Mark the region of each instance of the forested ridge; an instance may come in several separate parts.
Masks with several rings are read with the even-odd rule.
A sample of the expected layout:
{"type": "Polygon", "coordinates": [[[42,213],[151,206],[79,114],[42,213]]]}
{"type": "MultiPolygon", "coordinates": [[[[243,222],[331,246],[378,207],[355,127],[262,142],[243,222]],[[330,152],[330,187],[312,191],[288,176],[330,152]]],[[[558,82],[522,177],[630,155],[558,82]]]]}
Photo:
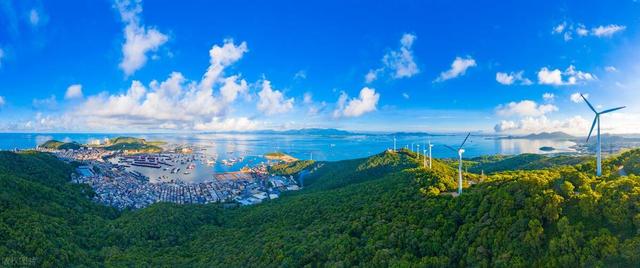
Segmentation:
{"type": "Polygon", "coordinates": [[[349,267],[353,266],[372,267],[401,266],[436,267],[494,266],[499,267],[634,267],[640,264],[640,150],[631,150],[604,161],[604,176],[596,179],[594,158],[560,161],[542,160],[540,170],[524,164],[506,168],[505,157],[470,160],[469,165],[492,165],[497,168],[484,174],[466,173],[464,194],[455,198],[448,194],[456,189],[456,171],[446,162],[434,160],[432,169],[425,169],[415,154],[407,151],[382,153],[368,158],[342,161],[292,164],[281,169],[284,173],[313,166],[314,170],[304,177],[304,190],[286,193],[280,198],[255,206],[225,209],[217,205],[192,205],[158,204],[140,210],[119,212],[90,202],[91,188],[67,183],[73,167],[45,154],[0,152],[0,257],[33,257],[38,266],[51,267],[84,266],[289,267],[349,267]]]}

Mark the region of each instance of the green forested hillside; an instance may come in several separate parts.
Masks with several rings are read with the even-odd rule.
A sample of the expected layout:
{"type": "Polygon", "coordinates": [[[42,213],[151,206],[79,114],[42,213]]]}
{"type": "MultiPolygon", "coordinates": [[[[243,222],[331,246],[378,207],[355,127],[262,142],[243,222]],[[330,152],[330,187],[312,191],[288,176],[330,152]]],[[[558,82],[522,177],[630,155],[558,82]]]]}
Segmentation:
{"type": "Polygon", "coordinates": [[[67,149],[75,150],[80,149],[81,145],[75,142],[63,142],[55,140],[49,140],[42,144],[37,147],[48,149],[54,149],[63,150],[67,149]]]}
{"type": "Polygon", "coordinates": [[[464,193],[456,198],[441,193],[455,189],[456,170],[436,159],[433,170],[424,169],[414,154],[406,151],[398,153],[387,152],[363,159],[318,163],[318,168],[305,177],[305,190],[287,193],[280,198],[255,206],[227,209],[214,205],[191,205],[157,204],[142,210],[119,212],[90,203],[85,197],[91,193],[86,188],[65,183],[70,167],[46,155],[3,153],[0,167],[2,211],[0,227],[0,256],[35,256],[38,265],[54,267],[79,265],[98,266],[285,267],[348,267],[425,266],[578,267],[632,267],[640,265],[640,181],[635,172],[640,154],[635,150],[605,161],[605,177],[595,178],[592,173],[593,165],[588,161],[583,164],[538,170],[503,171],[484,177],[465,173],[475,184],[466,183],[464,193]],[[623,162],[628,176],[621,176],[617,170],[623,162]]]}

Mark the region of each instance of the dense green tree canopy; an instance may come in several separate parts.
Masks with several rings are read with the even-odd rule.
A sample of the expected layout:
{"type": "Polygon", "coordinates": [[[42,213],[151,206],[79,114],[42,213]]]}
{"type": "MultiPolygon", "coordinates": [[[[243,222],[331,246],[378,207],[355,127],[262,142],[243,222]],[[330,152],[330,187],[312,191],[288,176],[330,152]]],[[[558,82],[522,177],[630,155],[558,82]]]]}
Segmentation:
{"type": "MultiPolygon", "coordinates": [[[[562,160],[559,164],[546,164],[542,170],[527,167],[510,169],[497,168],[487,176],[465,172],[465,189],[460,197],[452,197],[449,193],[456,189],[457,170],[444,162],[434,160],[433,169],[424,168],[415,154],[407,151],[382,153],[369,158],[332,162],[316,162],[305,177],[305,188],[297,192],[285,192],[281,198],[250,207],[223,208],[219,205],[193,205],[157,204],[144,209],[121,212],[90,202],[91,188],[68,183],[73,167],[45,154],[0,152],[0,256],[33,258],[38,266],[51,267],[76,266],[156,266],[243,267],[394,266],[489,266],[512,267],[548,266],[554,267],[599,266],[640,266],[640,179],[637,175],[640,150],[633,150],[605,160],[605,177],[595,178],[593,159],[581,159],[572,165],[562,160]]],[[[473,161],[488,165],[506,160],[505,156],[473,161]]],[[[293,163],[282,168],[305,169],[310,165],[293,163]]]]}

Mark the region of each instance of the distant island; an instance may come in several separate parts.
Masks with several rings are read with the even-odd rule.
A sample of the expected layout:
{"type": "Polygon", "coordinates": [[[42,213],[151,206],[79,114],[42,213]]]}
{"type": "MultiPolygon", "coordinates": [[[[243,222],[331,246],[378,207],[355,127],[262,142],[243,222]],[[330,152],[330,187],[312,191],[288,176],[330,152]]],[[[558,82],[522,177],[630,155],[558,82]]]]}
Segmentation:
{"type": "Polygon", "coordinates": [[[542,151],[548,152],[556,150],[555,149],[554,147],[546,146],[542,146],[544,147],[540,147],[539,150],[542,151]]]}
{"type": "Polygon", "coordinates": [[[268,159],[269,160],[278,160],[289,163],[289,162],[293,162],[299,160],[296,158],[281,152],[272,152],[264,154],[264,157],[268,159]]]}
{"type": "Polygon", "coordinates": [[[104,144],[90,144],[84,145],[74,141],[70,142],[63,142],[55,140],[50,140],[36,147],[51,150],[77,150],[83,147],[92,148],[101,148],[110,151],[124,151],[127,153],[159,153],[164,150],[159,146],[166,144],[166,142],[160,141],[147,141],[141,138],[127,137],[117,137],[112,139],[108,139],[104,144]]]}
{"type": "Polygon", "coordinates": [[[40,148],[54,150],[76,150],[81,148],[82,146],[81,144],[74,142],[63,142],[55,140],[49,140],[42,144],[37,147],[40,148]]]}
{"type": "Polygon", "coordinates": [[[571,135],[564,132],[558,131],[556,132],[547,132],[535,133],[522,136],[512,136],[498,137],[495,139],[526,139],[537,140],[541,139],[554,140],[573,140],[577,138],[577,137],[571,135]]]}

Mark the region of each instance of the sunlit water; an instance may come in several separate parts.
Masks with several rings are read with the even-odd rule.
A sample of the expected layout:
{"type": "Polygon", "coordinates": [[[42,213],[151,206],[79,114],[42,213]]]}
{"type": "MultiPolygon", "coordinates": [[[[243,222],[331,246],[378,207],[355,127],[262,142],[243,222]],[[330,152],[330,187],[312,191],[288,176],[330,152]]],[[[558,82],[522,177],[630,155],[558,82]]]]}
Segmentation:
{"type": "MultiPolygon", "coordinates": [[[[281,151],[300,159],[308,159],[332,161],[365,157],[393,147],[393,135],[357,135],[335,136],[259,134],[38,134],[0,133],[0,149],[8,150],[33,148],[39,144],[51,139],[84,143],[97,139],[111,138],[124,135],[153,140],[161,140],[173,144],[188,144],[203,149],[197,152],[203,154],[207,158],[215,158],[217,164],[208,166],[197,160],[197,166],[189,175],[184,174],[187,164],[183,165],[179,174],[173,175],[168,171],[139,167],[131,168],[141,172],[155,180],[160,176],[166,176],[170,179],[179,178],[185,181],[200,181],[211,179],[214,173],[236,171],[245,166],[267,161],[262,156],[267,152],[281,151]],[[231,166],[222,165],[222,159],[244,157],[243,161],[238,162],[231,166]]],[[[504,154],[508,155],[524,153],[548,153],[538,150],[544,146],[554,147],[556,150],[550,153],[573,152],[571,148],[575,143],[570,141],[513,139],[494,139],[490,137],[472,136],[465,147],[465,157],[473,157],[483,155],[504,154]]],[[[397,148],[412,148],[423,151],[429,139],[434,146],[432,151],[433,157],[440,158],[457,157],[456,153],[443,146],[448,145],[455,148],[465,139],[463,135],[427,136],[397,136],[397,148]]]]}

